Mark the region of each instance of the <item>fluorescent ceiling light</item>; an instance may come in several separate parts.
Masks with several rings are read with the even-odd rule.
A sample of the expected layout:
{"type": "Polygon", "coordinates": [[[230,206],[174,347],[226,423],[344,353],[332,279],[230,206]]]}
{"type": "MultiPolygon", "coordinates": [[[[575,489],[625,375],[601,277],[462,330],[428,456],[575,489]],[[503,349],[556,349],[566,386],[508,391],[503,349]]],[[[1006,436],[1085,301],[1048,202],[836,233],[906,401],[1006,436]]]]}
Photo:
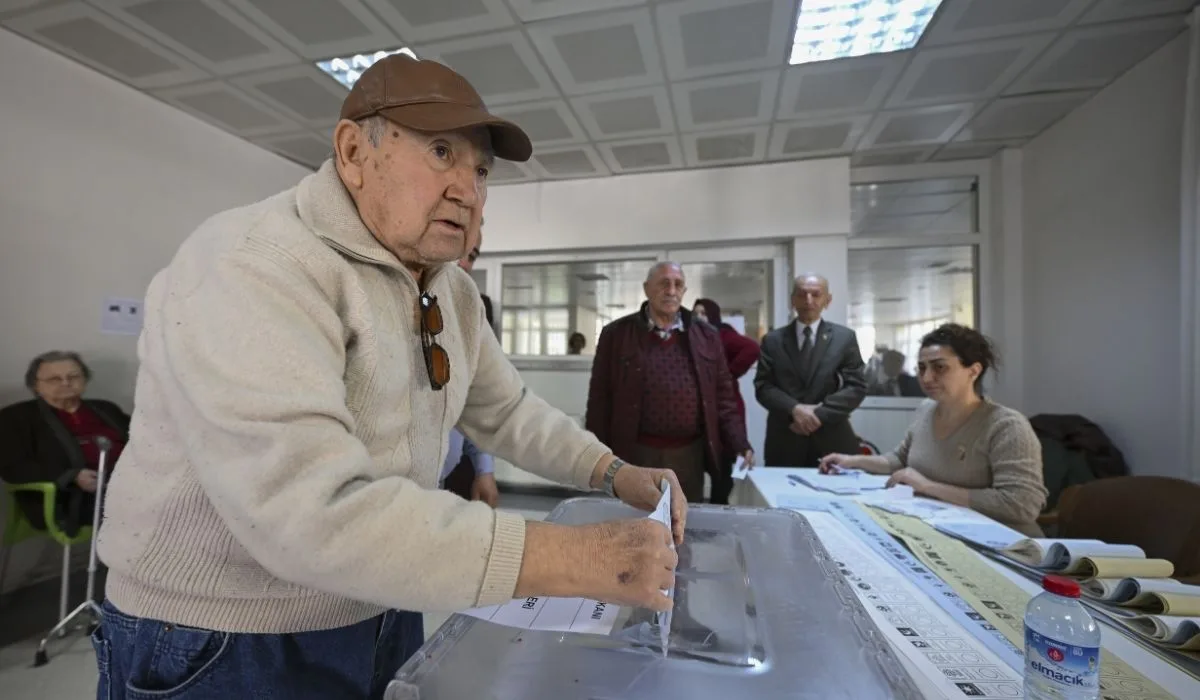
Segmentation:
{"type": "Polygon", "coordinates": [[[795,37],[789,62],[793,65],[911,49],[915,46],[943,0],[802,0],[797,20],[795,37]]]}
{"type": "Polygon", "coordinates": [[[358,54],[346,57],[339,57],[316,62],[316,66],[325,73],[331,76],[348,89],[353,85],[364,71],[376,62],[387,56],[402,53],[417,58],[414,52],[406,47],[393,50],[382,50],[367,54],[358,54]]]}

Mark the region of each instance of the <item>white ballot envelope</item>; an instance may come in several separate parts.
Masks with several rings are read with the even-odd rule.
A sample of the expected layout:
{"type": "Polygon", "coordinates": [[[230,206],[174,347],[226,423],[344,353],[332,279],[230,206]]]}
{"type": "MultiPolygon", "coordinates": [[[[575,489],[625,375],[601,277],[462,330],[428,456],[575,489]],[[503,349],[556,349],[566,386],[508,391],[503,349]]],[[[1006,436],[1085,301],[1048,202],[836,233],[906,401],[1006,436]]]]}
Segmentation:
{"type": "Polygon", "coordinates": [[[738,456],[732,468],[732,479],[737,480],[741,480],[745,478],[750,471],[743,456],[738,456]]]}
{"type": "MultiPolygon", "coordinates": [[[[512,600],[507,603],[464,610],[459,613],[499,624],[522,629],[606,635],[610,634],[620,612],[620,606],[584,598],[561,598],[540,596],[512,600]]],[[[669,530],[672,525],[670,506],[670,487],[668,482],[664,482],[664,493],[654,511],[646,516],[663,523],[669,530]]],[[[658,613],[668,615],[665,622],[669,631],[670,613],[658,613]]],[[[660,616],[660,625],[664,622],[660,616]]]]}

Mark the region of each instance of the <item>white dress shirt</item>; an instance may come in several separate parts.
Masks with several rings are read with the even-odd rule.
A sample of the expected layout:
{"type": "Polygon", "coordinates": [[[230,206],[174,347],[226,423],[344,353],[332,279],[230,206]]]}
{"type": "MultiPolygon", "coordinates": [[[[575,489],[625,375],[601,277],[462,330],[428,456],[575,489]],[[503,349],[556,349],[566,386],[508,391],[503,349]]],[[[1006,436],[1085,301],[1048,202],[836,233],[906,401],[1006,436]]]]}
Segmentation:
{"type": "Polygon", "coordinates": [[[822,321],[823,320],[819,319],[810,324],[805,324],[797,320],[796,332],[799,347],[803,349],[805,341],[804,329],[807,327],[811,329],[811,346],[814,350],[818,339],[818,331],[822,321]]]}

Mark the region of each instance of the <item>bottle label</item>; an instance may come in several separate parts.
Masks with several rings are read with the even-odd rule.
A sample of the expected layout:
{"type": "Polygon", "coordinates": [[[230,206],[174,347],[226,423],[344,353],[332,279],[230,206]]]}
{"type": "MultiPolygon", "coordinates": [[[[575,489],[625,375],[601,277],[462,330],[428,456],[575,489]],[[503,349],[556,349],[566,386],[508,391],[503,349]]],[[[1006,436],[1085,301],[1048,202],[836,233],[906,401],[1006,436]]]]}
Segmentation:
{"type": "Polygon", "coordinates": [[[1065,644],[1040,634],[1026,625],[1025,630],[1026,652],[1026,674],[1039,677],[1055,685],[1070,689],[1099,691],[1099,677],[1100,647],[1087,647],[1065,644]]]}

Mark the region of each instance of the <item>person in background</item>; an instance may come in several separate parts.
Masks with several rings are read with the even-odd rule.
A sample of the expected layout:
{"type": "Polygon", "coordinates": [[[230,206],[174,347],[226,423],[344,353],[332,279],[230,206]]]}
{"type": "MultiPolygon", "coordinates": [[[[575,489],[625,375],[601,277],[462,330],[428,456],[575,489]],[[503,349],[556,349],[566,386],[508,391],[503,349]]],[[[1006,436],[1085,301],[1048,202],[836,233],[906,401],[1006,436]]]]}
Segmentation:
{"type": "MultiPolygon", "coordinates": [[[[734,380],[735,398],[741,425],[745,431],[746,419],[745,405],[738,382],[758,360],[760,353],[760,347],[758,343],[740,333],[732,326],[722,320],[721,309],[718,303],[712,299],[701,298],[696,301],[693,308],[693,313],[695,317],[718,328],[728,367],[734,380]]],[[[714,477],[709,502],[716,504],[728,504],[728,500],[733,488],[732,468],[737,456],[727,450],[718,475],[714,477]]]]}
{"type": "Polygon", "coordinates": [[[863,361],[853,329],[821,319],[832,300],[827,280],[819,275],[808,274],[795,278],[791,301],[798,317],[791,323],[768,333],[763,342],[754,383],[758,402],[768,410],[764,462],[767,466],[814,467],[828,453],[858,451],[859,440],[849,420],[850,414],[860,405],[866,394],[866,383],[863,376],[863,361]]]}
{"type": "Polygon", "coordinates": [[[865,381],[870,385],[877,382],[882,370],[882,363],[883,355],[888,349],[887,345],[877,344],[871,357],[867,360],[865,369],[863,373],[865,381]]]}
{"type": "MultiPolygon", "coordinates": [[[[492,456],[484,452],[455,428],[450,431],[448,441],[448,451],[441,478],[441,486],[467,500],[480,500],[495,508],[499,500],[498,486],[494,474],[494,460],[492,456]]],[[[466,272],[471,272],[480,253],[482,241],[482,218],[480,229],[473,241],[468,241],[468,253],[458,260],[458,266],[466,272]]],[[[480,293],[488,327],[494,331],[495,325],[491,300],[487,295],[480,293]]]]}
{"type": "Polygon", "coordinates": [[[868,394],[875,396],[906,397],[924,397],[918,378],[904,371],[905,356],[898,351],[889,349],[883,352],[879,371],[873,380],[869,382],[868,394]]]}
{"type": "Polygon", "coordinates": [[[568,355],[581,355],[586,345],[586,338],[581,332],[573,332],[568,340],[568,355]]]}
{"type": "Polygon", "coordinates": [[[518,126],[492,114],[466,79],[439,62],[394,53],[368,67],[349,90],[333,133],[333,156],[291,190],[210,218],[188,237],[147,290],[132,432],[109,490],[97,551],[109,568],[101,626],[93,634],[99,673],[97,697],[250,698],[261,700],[379,699],[401,664],[424,642],[422,611],[456,611],[539,596],[577,597],[654,610],[668,610],[678,557],[670,545],[682,543],[688,509],[673,471],[628,465],[571,418],[529,391],[485,321],[479,289],[456,264],[479,232],[493,158],[523,161],[532,156],[531,140],[518,126]],[[483,450],[556,482],[605,493],[643,511],[657,507],[665,479],[672,492],[672,528],[643,516],[572,526],[531,520],[437,489],[450,430],[456,427],[483,450]]]}
{"type": "Polygon", "coordinates": [[[680,265],[663,261],[650,268],[643,287],[647,298],[639,311],[605,325],[597,344],[587,402],[585,425],[619,456],[634,462],[674,470],[689,502],[703,502],[705,472],[715,481],[725,451],[743,455],[751,465],[754,456],[745,435],[745,425],[737,411],[735,385],[727,365],[719,334],[713,326],[696,320],[681,304],[687,286],[680,265]]]}
{"type": "MultiPolygon", "coordinates": [[[[53,482],[57,490],[55,508],[56,524],[69,535],[74,535],[82,525],[91,523],[95,503],[100,452],[96,444],[96,437],[108,438],[112,445],[106,457],[106,468],[112,468],[127,441],[130,419],[115,403],[82,397],[93,374],[79,354],[74,352],[52,351],[38,356],[30,362],[24,378],[26,387],[35,395],[34,399],[14,404],[0,410],[0,479],[11,484],[53,482]]],[[[15,493],[17,505],[33,526],[39,529],[46,529],[43,498],[39,493],[15,493]]]]}
{"type": "Polygon", "coordinates": [[[842,468],[857,468],[879,474],[891,474],[889,485],[906,484],[916,493],[975,510],[1031,537],[1043,536],[1036,520],[1048,498],[1042,475],[1041,445],[1029,421],[1021,413],[991,401],[983,395],[983,378],[997,363],[991,342],[977,331],[957,324],[944,324],[922,338],[918,367],[921,386],[930,400],[923,402],[900,445],[891,453],[880,456],[830,454],[821,461],[820,470],[827,473],[842,468]]]}

